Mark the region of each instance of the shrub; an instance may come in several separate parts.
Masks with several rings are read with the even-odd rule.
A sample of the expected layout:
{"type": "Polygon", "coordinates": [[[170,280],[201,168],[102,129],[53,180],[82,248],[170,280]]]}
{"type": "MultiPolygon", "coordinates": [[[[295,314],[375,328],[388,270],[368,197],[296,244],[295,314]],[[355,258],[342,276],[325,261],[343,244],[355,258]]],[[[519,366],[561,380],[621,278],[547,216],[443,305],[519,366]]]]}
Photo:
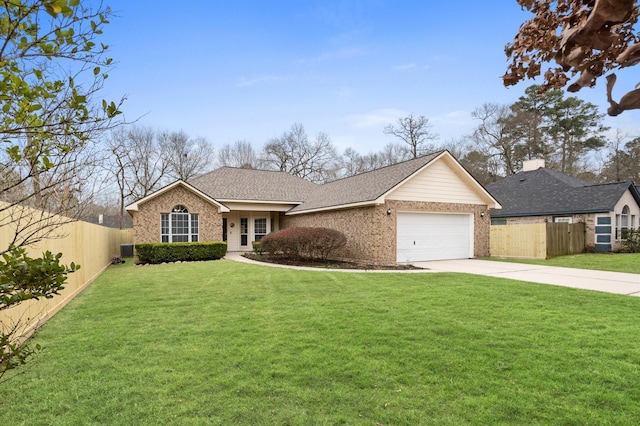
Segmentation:
{"type": "Polygon", "coordinates": [[[319,227],[301,227],[297,228],[289,228],[269,234],[262,238],[261,243],[261,248],[263,252],[297,258],[313,258],[326,259],[337,250],[345,246],[347,240],[344,234],[334,229],[319,227]]]}
{"type": "Polygon", "coordinates": [[[140,263],[148,263],[155,264],[167,262],[184,261],[191,261],[214,260],[219,259],[225,256],[227,249],[227,244],[224,242],[197,242],[193,243],[143,243],[135,245],[137,255],[140,263]]]}
{"type": "Polygon", "coordinates": [[[262,248],[261,242],[252,242],[252,245],[254,253],[258,254],[262,254],[263,251],[262,248]]]}
{"type": "Polygon", "coordinates": [[[640,253],[640,228],[636,229],[622,229],[622,237],[623,239],[621,244],[622,246],[621,251],[629,253],[640,253]]]}

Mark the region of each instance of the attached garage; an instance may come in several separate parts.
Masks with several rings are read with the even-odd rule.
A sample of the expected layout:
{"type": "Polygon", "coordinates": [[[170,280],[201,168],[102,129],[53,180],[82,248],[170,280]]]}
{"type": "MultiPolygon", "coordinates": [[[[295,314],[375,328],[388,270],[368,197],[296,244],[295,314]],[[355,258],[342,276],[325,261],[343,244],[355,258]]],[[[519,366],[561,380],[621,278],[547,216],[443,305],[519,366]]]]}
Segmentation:
{"type": "Polygon", "coordinates": [[[419,213],[409,212],[405,213],[399,212],[397,216],[397,262],[409,262],[454,259],[463,259],[473,257],[474,251],[473,243],[474,239],[473,220],[473,214],[439,213],[419,213]]]}

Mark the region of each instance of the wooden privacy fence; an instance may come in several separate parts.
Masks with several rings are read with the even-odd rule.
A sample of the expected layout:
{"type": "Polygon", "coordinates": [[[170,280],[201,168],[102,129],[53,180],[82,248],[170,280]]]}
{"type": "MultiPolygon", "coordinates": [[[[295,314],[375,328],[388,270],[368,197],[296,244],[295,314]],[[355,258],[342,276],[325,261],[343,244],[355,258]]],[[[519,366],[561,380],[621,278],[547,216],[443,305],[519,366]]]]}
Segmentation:
{"type": "MultiPolygon", "coordinates": [[[[110,265],[114,256],[120,254],[120,245],[133,243],[133,229],[120,230],[80,221],[65,224],[55,231],[59,238],[47,239],[26,248],[28,253],[32,257],[40,257],[43,252],[48,250],[54,253],[62,253],[61,263],[68,265],[72,262],[80,264],[81,268],[76,272],[69,274],[65,287],[61,294],[51,299],[35,300],[23,302],[11,308],[0,311],[0,325],[11,327],[17,324],[24,334],[28,335],[37,325],[45,321],[59,310],[81,291],[105,269],[110,265]]],[[[8,210],[1,213],[5,217],[0,220],[0,247],[7,248],[13,237],[14,229],[6,219],[12,212],[8,210]]],[[[40,215],[39,211],[29,210],[27,214],[40,215]]],[[[25,218],[24,207],[20,207],[22,211],[19,216],[25,218]]]]}
{"type": "Polygon", "coordinates": [[[503,257],[545,259],[558,256],[585,252],[585,223],[570,224],[566,223],[534,223],[527,224],[492,225],[490,235],[490,253],[492,257],[503,257]]]}

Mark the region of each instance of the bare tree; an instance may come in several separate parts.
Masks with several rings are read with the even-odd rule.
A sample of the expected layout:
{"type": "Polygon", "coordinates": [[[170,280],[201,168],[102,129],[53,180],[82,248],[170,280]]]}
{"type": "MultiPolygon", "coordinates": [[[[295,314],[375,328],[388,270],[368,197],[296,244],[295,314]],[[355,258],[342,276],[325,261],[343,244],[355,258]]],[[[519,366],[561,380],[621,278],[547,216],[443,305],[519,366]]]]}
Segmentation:
{"type": "Polygon", "coordinates": [[[233,143],[233,145],[227,144],[218,150],[218,154],[217,159],[220,166],[253,169],[257,168],[259,161],[258,156],[250,142],[243,140],[238,140],[233,143]]]}
{"type": "Polygon", "coordinates": [[[472,112],[472,117],[480,121],[480,123],[474,132],[471,138],[475,145],[478,153],[475,157],[476,161],[483,158],[487,161],[488,169],[499,170],[499,174],[510,175],[516,173],[518,166],[518,162],[522,159],[523,151],[519,140],[513,137],[510,120],[511,114],[510,106],[487,103],[472,112]]]}
{"type": "Polygon", "coordinates": [[[610,152],[600,176],[605,181],[615,182],[630,180],[636,184],[640,184],[640,137],[629,140],[628,136],[623,134],[618,131],[614,140],[609,144],[610,152]]]}
{"type": "Polygon", "coordinates": [[[411,159],[411,154],[409,148],[401,144],[389,143],[377,152],[371,152],[365,155],[361,155],[351,148],[347,148],[344,153],[341,160],[341,177],[351,176],[394,164],[411,159]]]}
{"type": "Polygon", "coordinates": [[[322,132],[318,133],[314,141],[310,142],[302,124],[294,124],[290,131],[286,132],[280,137],[271,139],[264,147],[262,159],[262,163],[266,168],[278,170],[318,183],[329,181],[336,178],[339,165],[338,156],[334,147],[328,135],[322,132]]]}
{"type": "Polygon", "coordinates": [[[106,166],[108,170],[115,179],[124,198],[141,199],[165,184],[168,179],[168,174],[171,166],[166,154],[163,152],[152,128],[134,125],[127,128],[120,128],[111,133],[110,137],[106,143],[107,147],[112,155],[112,162],[106,166]]]}
{"type": "MultiPolygon", "coordinates": [[[[513,85],[526,78],[535,78],[541,74],[543,63],[557,62],[557,67],[550,67],[544,71],[544,83],[541,89],[562,88],[575,76],[580,75],[567,89],[571,92],[576,92],[584,87],[593,87],[596,83],[597,79],[609,71],[635,65],[640,62],[640,45],[637,32],[634,28],[637,23],[639,12],[639,4],[634,0],[517,0],[522,7],[532,12],[535,16],[522,25],[512,43],[506,44],[505,53],[512,60],[503,78],[505,86],[513,85]]],[[[615,74],[611,74],[607,77],[607,98],[610,104],[608,115],[615,116],[626,110],[640,108],[640,89],[633,90],[624,95],[619,102],[613,101],[612,90],[616,80],[615,74]]]]}
{"type": "MultiPolygon", "coordinates": [[[[379,165],[375,168],[382,167],[392,165],[400,162],[408,160],[412,158],[416,158],[413,153],[409,148],[401,144],[387,143],[379,153],[379,159],[380,157],[379,165]]],[[[425,148],[424,154],[430,151],[435,151],[431,149],[433,147],[425,148]]]]}
{"type": "Polygon", "coordinates": [[[128,155],[129,147],[129,140],[127,134],[128,129],[121,128],[111,132],[109,138],[105,141],[105,145],[109,154],[103,163],[103,167],[111,177],[118,191],[118,199],[119,225],[120,229],[124,228],[124,224],[125,204],[133,197],[133,188],[128,181],[128,172],[137,165],[135,159],[128,155]]]}
{"type": "Polygon", "coordinates": [[[345,149],[341,158],[341,168],[340,166],[341,173],[341,177],[355,176],[354,175],[367,171],[364,167],[363,161],[363,157],[353,148],[349,147],[350,148],[345,149]]]}
{"type": "Polygon", "coordinates": [[[384,133],[400,138],[405,143],[409,146],[410,153],[412,158],[416,158],[428,151],[430,147],[424,145],[429,141],[437,140],[438,135],[430,131],[432,126],[426,117],[422,116],[414,117],[412,113],[406,117],[399,118],[396,125],[389,125],[384,128],[384,133]]]}
{"type": "Polygon", "coordinates": [[[205,138],[190,138],[184,131],[174,132],[164,131],[157,135],[159,147],[167,161],[169,166],[168,175],[176,179],[187,181],[210,168],[212,164],[213,154],[213,148],[205,138]]]}

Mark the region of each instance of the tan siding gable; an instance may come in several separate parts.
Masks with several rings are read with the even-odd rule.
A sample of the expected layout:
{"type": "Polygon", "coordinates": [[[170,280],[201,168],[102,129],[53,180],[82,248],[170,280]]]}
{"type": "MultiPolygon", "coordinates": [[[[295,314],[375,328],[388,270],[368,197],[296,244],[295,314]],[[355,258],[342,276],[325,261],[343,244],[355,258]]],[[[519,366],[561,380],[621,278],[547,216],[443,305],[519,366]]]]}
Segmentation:
{"type": "MultiPolygon", "coordinates": [[[[619,215],[626,204],[630,210],[630,215],[639,216],[640,214],[640,207],[636,202],[630,190],[626,190],[618,202],[615,207],[615,213],[619,215]]],[[[637,223],[638,222],[634,223],[634,227],[637,227],[637,223]]]]}
{"type": "Polygon", "coordinates": [[[393,191],[385,199],[392,200],[422,201],[451,203],[480,204],[486,204],[477,193],[473,191],[468,183],[457,174],[443,161],[436,161],[425,169],[393,191]]]}

